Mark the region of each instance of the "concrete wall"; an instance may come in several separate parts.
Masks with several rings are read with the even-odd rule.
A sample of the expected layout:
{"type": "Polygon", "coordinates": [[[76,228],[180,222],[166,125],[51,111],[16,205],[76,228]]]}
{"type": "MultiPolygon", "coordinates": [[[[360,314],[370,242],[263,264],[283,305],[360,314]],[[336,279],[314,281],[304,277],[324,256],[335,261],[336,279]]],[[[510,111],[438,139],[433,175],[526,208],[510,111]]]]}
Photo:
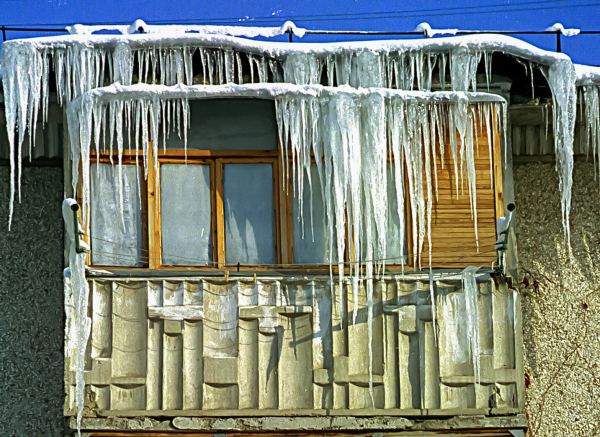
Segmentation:
{"type": "Polygon", "coordinates": [[[594,436],[600,425],[600,209],[599,181],[594,179],[594,164],[578,161],[575,166],[571,220],[571,242],[574,256],[571,264],[563,235],[558,179],[553,163],[532,163],[515,165],[515,189],[518,218],[517,231],[519,258],[519,289],[522,295],[526,384],[528,384],[526,405],[531,436],[594,436]]]}
{"type": "Polygon", "coordinates": [[[62,277],[63,257],[63,226],[60,209],[62,197],[62,169],[57,167],[27,167],[23,169],[22,204],[15,204],[15,213],[11,232],[7,228],[9,189],[9,167],[0,166],[0,409],[0,436],[62,436],[64,391],[63,386],[63,293],[62,277]]]}
{"type": "MultiPolygon", "coordinates": [[[[479,302],[477,314],[481,354],[476,376],[467,336],[466,293],[459,278],[446,278],[435,281],[437,336],[437,348],[433,325],[433,316],[428,278],[408,275],[374,281],[371,363],[369,355],[369,331],[366,287],[360,286],[355,300],[350,284],[342,289],[343,303],[336,283],[333,302],[328,276],[254,280],[250,277],[214,278],[107,278],[90,280],[92,324],[86,381],[92,393],[89,413],[112,417],[168,416],[211,416],[215,417],[316,415],[349,416],[394,416],[509,415],[522,411],[523,398],[521,349],[515,347],[514,331],[520,332],[520,318],[513,320],[512,314],[520,312],[520,304],[506,287],[495,289],[493,281],[482,274],[478,283],[479,302]],[[352,315],[356,307],[356,323],[352,315]]],[[[69,373],[69,415],[75,415],[74,371],[69,373]]]]}

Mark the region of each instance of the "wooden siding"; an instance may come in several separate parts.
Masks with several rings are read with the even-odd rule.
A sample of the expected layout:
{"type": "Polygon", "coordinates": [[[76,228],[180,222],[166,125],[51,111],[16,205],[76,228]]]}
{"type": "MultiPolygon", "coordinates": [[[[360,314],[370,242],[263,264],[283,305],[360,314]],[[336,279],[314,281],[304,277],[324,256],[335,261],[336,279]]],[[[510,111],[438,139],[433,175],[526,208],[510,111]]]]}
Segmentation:
{"type": "MultiPolygon", "coordinates": [[[[457,194],[454,161],[450,152],[450,143],[446,141],[443,157],[438,146],[436,155],[438,186],[437,197],[432,198],[432,220],[431,227],[432,253],[431,259],[433,268],[463,268],[469,265],[490,265],[496,258],[494,247],[496,240],[495,222],[498,217],[503,216],[502,176],[499,132],[494,131],[494,136],[491,165],[495,174],[491,175],[489,143],[484,127],[484,135],[480,136],[476,144],[475,161],[477,199],[477,222],[479,250],[475,236],[474,218],[472,214],[466,171],[461,178],[460,162],[458,163],[459,181],[457,194]]],[[[429,248],[428,237],[425,238],[421,260],[421,267],[429,267],[429,248]]]]}

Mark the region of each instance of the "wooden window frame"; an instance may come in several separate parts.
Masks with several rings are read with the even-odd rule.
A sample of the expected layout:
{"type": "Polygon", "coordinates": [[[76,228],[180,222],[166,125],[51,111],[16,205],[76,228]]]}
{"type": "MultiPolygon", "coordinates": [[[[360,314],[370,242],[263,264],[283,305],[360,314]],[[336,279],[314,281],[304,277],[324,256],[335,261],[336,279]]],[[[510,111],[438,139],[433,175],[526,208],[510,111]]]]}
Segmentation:
{"type": "MultiPolygon", "coordinates": [[[[187,154],[182,150],[158,150],[158,172],[156,172],[153,153],[148,154],[148,179],[141,178],[143,250],[143,259],[147,259],[143,267],[129,267],[91,264],[91,255],[86,260],[88,265],[109,270],[125,270],[204,271],[234,271],[243,269],[245,271],[301,271],[305,273],[323,273],[338,269],[337,263],[318,265],[294,264],[293,209],[293,182],[289,174],[285,185],[282,166],[281,145],[278,144],[277,150],[222,151],[206,150],[187,150],[187,154]],[[178,266],[162,265],[161,195],[160,190],[160,169],[162,164],[210,164],[211,189],[212,258],[213,266],[178,266]],[[225,260],[225,246],[223,194],[223,164],[230,163],[248,164],[271,163],[273,171],[274,238],[274,265],[226,265],[225,260]]],[[[386,264],[386,272],[418,270],[417,249],[413,237],[411,210],[412,206],[409,198],[405,194],[405,223],[407,247],[407,260],[405,264],[386,264]]],[[[500,139],[498,130],[493,128],[494,145],[492,149],[493,187],[496,219],[504,215],[500,139]]],[[[103,150],[97,157],[95,151],[91,152],[90,164],[101,163],[106,164],[111,163],[109,151],[103,150]]],[[[346,224],[345,262],[353,261],[348,225],[346,224]]],[[[136,164],[136,151],[124,151],[123,156],[123,165],[136,164]]],[[[93,243],[90,239],[90,219],[85,219],[86,236],[85,240],[93,249],[93,243]]],[[[140,166],[144,165],[143,153],[139,150],[137,159],[140,166]]],[[[404,178],[405,187],[408,187],[408,175],[405,167],[404,178]]],[[[112,162],[116,165],[118,158],[114,150],[112,162]]],[[[81,187],[78,192],[78,198],[81,202],[81,187]]],[[[292,157],[288,155],[290,166],[292,165],[292,157]]],[[[434,264],[433,268],[444,268],[434,264]]],[[[148,150],[153,150],[150,142],[148,150]]],[[[347,264],[344,270],[349,271],[347,264]]]]}

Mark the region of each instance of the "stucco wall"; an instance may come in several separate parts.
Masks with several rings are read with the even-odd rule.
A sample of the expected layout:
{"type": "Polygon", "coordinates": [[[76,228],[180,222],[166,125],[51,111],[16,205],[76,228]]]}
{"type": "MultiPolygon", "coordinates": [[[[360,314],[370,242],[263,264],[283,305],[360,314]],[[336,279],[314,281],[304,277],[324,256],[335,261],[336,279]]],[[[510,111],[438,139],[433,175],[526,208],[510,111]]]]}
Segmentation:
{"type": "Polygon", "coordinates": [[[594,164],[579,161],[575,163],[571,224],[571,241],[573,256],[571,263],[563,232],[557,174],[552,163],[532,163],[515,165],[515,192],[518,216],[517,231],[519,259],[519,288],[522,294],[525,364],[527,392],[526,404],[531,436],[592,436],[599,432],[600,416],[600,208],[599,180],[594,180],[594,164]]]}
{"type": "Polygon", "coordinates": [[[9,167],[0,166],[0,409],[0,436],[54,436],[63,434],[63,294],[62,277],[63,255],[63,228],[60,208],[62,197],[62,169],[55,167],[27,167],[23,169],[22,204],[15,204],[15,213],[11,232],[7,228],[9,189],[9,167]]]}

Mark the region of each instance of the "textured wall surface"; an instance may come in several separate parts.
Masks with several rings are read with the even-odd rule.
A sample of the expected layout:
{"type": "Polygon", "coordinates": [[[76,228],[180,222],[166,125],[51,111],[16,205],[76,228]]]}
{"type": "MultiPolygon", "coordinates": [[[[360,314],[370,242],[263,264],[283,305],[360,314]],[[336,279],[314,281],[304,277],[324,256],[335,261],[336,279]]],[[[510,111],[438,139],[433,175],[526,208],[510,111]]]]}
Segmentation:
{"type": "Polygon", "coordinates": [[[63,292],[62,277],[63,255],[63,227],[60,209],[62,197],[62,169],[54,167],[28,167],[23,169],[22,204],[15,204],[15,213],[11,232],[7,228],[9,189],[9,167],[0,167],[0,311],[0,432],[1,436],[56,436],[62,434],[63,424],[63,292]]]}
{"type": "MultiPolygon", "coordinates": [[[[261,279],[254,282],[252,278],[212,279],[98,279],[90,281],[92,326],[86,378],[99,416],[243,416],[318,415],[351,416],[388,415],[427,416],[515,414],[523,403],[521,348],[515,349],[515,332],[520,332],[520,319],[512,316],[521,309],[515,293],[503,286],[498,289],[485,273],[469,293],[458,277],[435,280],[436,307],[431,306],[429,280],[400,276],[374,282],[372,336],[369,337],[367,287],[360,286],[355,299],[350,283],[340,291],[336,282],[333,301],[328,277],[261,279]],[[475,308],[479,329],[479,371],[474,365],[465,314],[469,307],[475,308]],[[433,309],[436,313],[438,348],[433,327],[433,309]],[[372,342],[372,355],[368,355],[370,337],[372,342]]],[[[70,401],[74,399],[74,372],[69,372],[70,401]]]]}
{"type": "Polygon", "coordinates": [[[576,162],[574,173],[573,200],[571,216],[571,239],[573,254],[572,265],[569,259],[568,247],[564,242],[557,174],[553,164],[532,163],[515,165],[515,190],[518,216],[519,286],[522,297],[525,360],[527,395],[526,403],[531,436],[590,436],[598,434],[600,423],[600,208],[598,180],[594,180],[594,168],[592,163],[576,162]]]}

